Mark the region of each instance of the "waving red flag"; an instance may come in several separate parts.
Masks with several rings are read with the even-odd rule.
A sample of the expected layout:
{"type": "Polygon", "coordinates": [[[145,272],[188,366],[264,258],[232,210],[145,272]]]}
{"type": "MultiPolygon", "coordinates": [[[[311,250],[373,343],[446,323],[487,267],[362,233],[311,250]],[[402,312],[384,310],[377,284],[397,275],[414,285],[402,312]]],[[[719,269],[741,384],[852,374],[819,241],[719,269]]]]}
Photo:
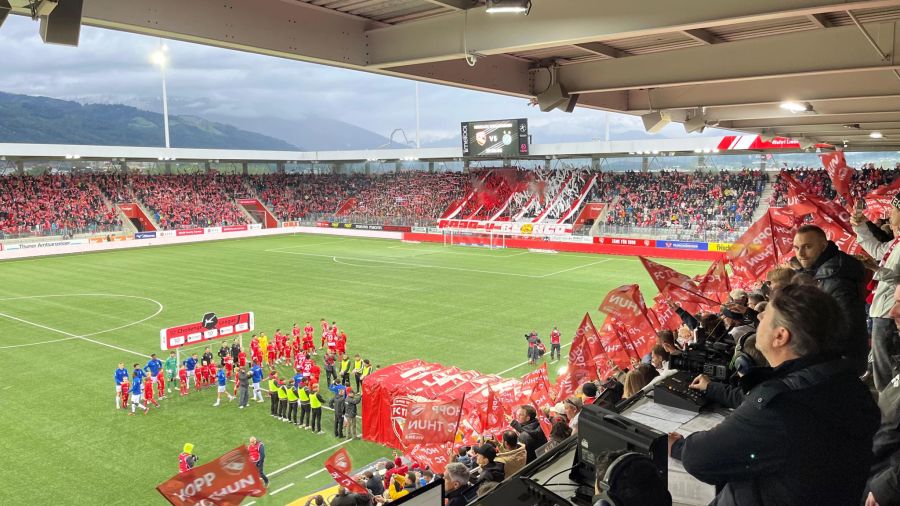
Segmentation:
{"type": "Polygon", "coordinates": [[[736,275],[746,281],[751,282],[761,279],[763,275],[783,261],[792,249],[794,229],[776,222],[772,219],[772,212],[768,211],[758,220],[738,239],[727,253],[734,271],[736,275]]]}
{"type": "Polygon", "coordinates": [[[409,452],[409,457],[416,462],[426,466],[435,473],[443,473],[447,464],[451,462],[450,455],[452,448],[452,444],[449,443],[441,445],[414,445],[409,452]]]}
{"type": "Polygon", "coordinates": [[[706,297],[717,300],[720,304],[723,300],[722,294],[726,294],[731,291],[728,274],[725,268],[725,258],[723,257],[713,262],[706,273],[700,280],[698,284],[698,288],[706,297]]]}
{"type": "Polygon", "coordinates": [[[250,460],[249,451],[245,446],[241,446],[208,463],[178,474],[156,487],[162,496],[172,504],[178,506],[185,506],[198,504],[239,505],[246,496],[261,497],[267,493],[255,464],[250,460]]]}
{"type": "Polygon", "coordinates": [[[435,401],[415,402],[409,406],[403,433],[405,444],[428,444],[452,442],[455,437],[462,414],[462,406],[464,397],[457,400],[445,401],[435,401]]]}
{"type": "Polygon", "coordinates": [[[600,332],[600,339],[612,364],[607,364],[610,368],[615,367],[619,369],[631,368],[632,359],[639,359],[639,357],[634,356],[632,352],[633,348],[630,343],[626,345],[627,336],[620,334],[618,326],[614,324],[614,317],[607,317],[602,326],[600,332]]]}
{"type": "Polygon", "coordinates": [[[347,475],[352,469],[352,463],[350,457],[345,448],[340,448],[325,461],[324,466],[338,484],[350,490],[354,493],[366,493],[366,489],[347,475]]]}
{"type": "Polygon", "coordinates": [[[838,195],[844,198],[848,206],[852,207],[855,203],[855,199],[850,192],[850,186],[852,182],[853,173],[853,169],[847,166],[843,151],[838,150],[830,153],[820,155],[824,167],[827,172],[838,195]]]}
{"type": "Polygon", "coordinates": [[[889,184],[880,186],[865,196],[866,208],[864,212],[868,220],[873,221],[888,217],[892,207],[890,204],[892,199],[900,189],[900,178],[896,178],[889,184]]]}

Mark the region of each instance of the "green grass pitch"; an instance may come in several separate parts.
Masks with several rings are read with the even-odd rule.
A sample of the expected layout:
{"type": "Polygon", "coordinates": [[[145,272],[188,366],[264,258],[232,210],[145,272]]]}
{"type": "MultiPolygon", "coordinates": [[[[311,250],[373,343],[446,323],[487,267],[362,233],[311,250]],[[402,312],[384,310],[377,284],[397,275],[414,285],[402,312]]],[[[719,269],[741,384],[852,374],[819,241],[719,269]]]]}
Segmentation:
{"type": "MultiPolygon", "coordinates": [[[[254,404],[247,410],[238,410],[233,402],[214,409],[214,389],[165,399],[147,416],[130,417],[115,409],[113,372],[118,362],[145,364],[147,360],[129,352],[159,353],[159,328],[196,321],[208,310],[221,315],[254,310],[258,330],[289,329],[293,322],[313,322],[318,340],[320,318],[335,320],[348,335],[348,350],[383,365],[416,358],[517,378],[528,371],[524,333],[535,328],[543,338],[556,323],[568,344],[586,310],[599,325],[604,316],[595,310],[606,291],[621,284],[639,282],[648,300],[656,292],[637,258],[580,254],[542,254],[510,249],[496,250],[317,235],[286,235],[4,262],[0,264],[0,426],[5,444],[6,486],[0,487],[0,504],[166,504],[154,487],[177,472],[177,456],[184,442],[193,442],[201,463],[247,441],[252,434],[266,442],[269,474],[341,442],[330,435],[332,413],[323,412],[324,435],[315,435],[269,418],[268,404],[254,404]]],[[[282,504],[334,482],[320,469],[330,450],[272,476],[270,491],[293,484],[285,491],[256,500],[257,504],[282,504]]],[[[391,454],[389,449],[360,440],[345,445],[357,466],[391,454]]],[[[691,276],[706,270],[703,262],[661,261],[691,276]]]]}

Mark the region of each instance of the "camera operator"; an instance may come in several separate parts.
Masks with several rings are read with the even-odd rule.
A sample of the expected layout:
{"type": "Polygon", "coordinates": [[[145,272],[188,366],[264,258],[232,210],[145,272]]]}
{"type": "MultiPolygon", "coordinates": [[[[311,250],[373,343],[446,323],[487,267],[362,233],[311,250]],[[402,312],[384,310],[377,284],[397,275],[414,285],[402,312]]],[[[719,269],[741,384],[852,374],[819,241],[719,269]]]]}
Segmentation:
{"type": "Polygon", "coordinates": [[[757,333],[757,346],[772,367],[755,369],[741,379],[741,384],[749,398],[713,430],[697,432],[684,439],[679,433],[669,435],[670,455],[680,460],[688,472],[702,481],[717,485],[718,493],[713,505],[859,504],[872,459],[871,446],[879,416],[871,395],[855,374],[852,361],[836,357],[846,327],[836,300],[815,287],[787,285],[776,294],[763,314],[757,333]]]}

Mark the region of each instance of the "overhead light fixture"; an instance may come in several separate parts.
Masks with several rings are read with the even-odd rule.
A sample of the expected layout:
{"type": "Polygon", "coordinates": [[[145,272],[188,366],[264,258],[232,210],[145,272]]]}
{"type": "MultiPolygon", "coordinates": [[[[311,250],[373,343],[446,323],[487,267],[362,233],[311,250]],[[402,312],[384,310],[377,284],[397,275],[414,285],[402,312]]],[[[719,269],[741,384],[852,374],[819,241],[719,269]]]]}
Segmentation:
{"type": "Polygon", "coordinates": [[[883,138],[883,134],[879,131],[872,131],[869,135],[870,138],[875,139],[879,139],[883,138]]]}
{"type": "Polygon", "coordinates": [[[530,12],[532,4],[530,0],[486,0],[486,13],[500,13],[523,14],[528,15],[530,12]]]}
{"type": "Polygon", "coordinates": [[[789,111],[793,113],[812,112],[813,108],[812,105],[807,102],[785,101],[780,104],[780,108],[789,111]]]}

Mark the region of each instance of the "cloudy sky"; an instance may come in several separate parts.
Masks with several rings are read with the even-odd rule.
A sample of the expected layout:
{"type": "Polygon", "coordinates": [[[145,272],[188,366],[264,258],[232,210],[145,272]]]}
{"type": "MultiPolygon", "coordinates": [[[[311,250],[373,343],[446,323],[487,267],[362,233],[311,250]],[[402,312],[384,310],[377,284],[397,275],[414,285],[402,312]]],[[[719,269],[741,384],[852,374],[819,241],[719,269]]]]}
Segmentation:
{"type": "MultiPolygon", "coordinates": [[[[415,86],[413,81],[174,41],[166,41],[169,50],[168,91],[170,114],[206,116],[295,118],[305,116],[331,117],[389,136],[394,129],[402,128],[412,140],[415,134],[415,86]]],[[[160,45],[160,39],[83,26],[79,48],[43,45],[38,33],[38,23],[22,16],[10,16],[0,30],[0,46],[3,52],[0,91],[74,100],[86,103],[121,103],[155,111],[162,111],[160,73],[150,62],[150,54],[160,45]]],[[[535,142],[583,141],[603,138],[606,113],[578,108],[575,113],[543,113],[527,105],[526,100],[429,84],[420,84],[421,133],[423,144],[457,136],[460,121],[528,116],[535,142]]],[[[609,113],[610,131],[620,139],[623,132],[641,130],[639,118],[609,113]]],[[[681,125],[670,125],[662,134],[668,137],[684,136],[681,125]]]]}

